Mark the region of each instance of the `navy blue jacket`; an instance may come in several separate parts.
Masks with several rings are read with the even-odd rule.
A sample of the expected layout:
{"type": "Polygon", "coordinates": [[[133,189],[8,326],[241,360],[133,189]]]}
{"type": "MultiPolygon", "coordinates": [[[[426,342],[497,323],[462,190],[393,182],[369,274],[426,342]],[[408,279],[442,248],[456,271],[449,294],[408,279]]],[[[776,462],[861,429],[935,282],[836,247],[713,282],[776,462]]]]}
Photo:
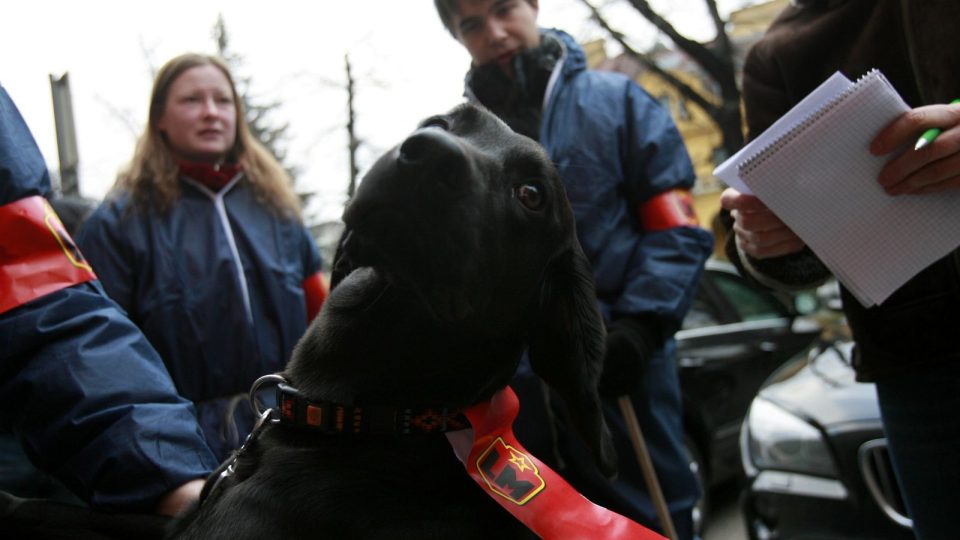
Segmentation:
{"type": "MultiPolygon", "coordinates": [[[[139,330],[111,303],[96,280],[63,288],[0,313],[0,429],[15,431],[33,460],[94,506],[131,510],[151,510],[163,494],[189,480],[206,476],[217,464],[205,444],[190,402],[179,397],[161,360],[139,330]]],[[[46,166],[30,132],[4,89],[0,86],[0,207],[30,196],[46,196],[51,188],[46,166]]],[[[4,231],[0,237],[0,244],[22,231],[4,231]]],[[[15,264],[0,257],[0,264],[15,264]]]]}
{"type": "MultiPolygon", "coordinates": [[[[599,303],[607,322],[623,316],[637,316],[656,321],[665,335],[673,336],[690,307],[705,261],[712,252],[712,235],[700,227],[684,226],[655,231],[642,230],[637,212],[641,204],[664,192],[692,187],[696,178],[686,148],[668,112],[637,84],[623,74],[587,70],[584,52],[569,35],[557,30],[544,30],[561,40],[565,51],[548,84],[539,139],[558,168],[575,215],[579,240],[593,268],[599,303]]],[[[523,365],[512,384],[520,396],[522,405],[516,431],[527,448],[554,466],[566,462],[565,475],[590,499],[645,524],[656,524],[656,512],[647,490],[616,401],[606,400],[604,406],[620,459],[620,474],[616,481],[608,481],[593,467],[591,458],[576,438],[561,429],[552,443],[545,440],[547,411],[543,410],[539,386],[523,365]],[[555,460],[552,446],[563,456],[555,460]]],[[[690,510],[700,493],[684,452],[680,391],[674,358],[675,343],[669,336],[647,365],[641,387],[631,396],[671,511],[690,510]]]]}
{"type": "Polygon", "coordinates": [[[245,394],[258,376],[282,370],[308,323],[303,281],[320,270],[320,255],[308,230],[297,220],[280,218],[258,201],[251,186],[241,174],[216,194],[189,178],[181,177],[182,194],[167,213],[135,209],[127,194],[119,192],[104,202],[85,222],[76,241],[102,281],[105,291],[121,306],[159,352],[181,395],[196,402],[209,445],[223,459],[252,426],[252,417],[244,414],[235,437],[221,437],[226,412],[230,396],[245,394]]]}
{"type": "Polygon", "coordinates": [[[569,35],[556,30],[550,32],[561,40],[566,50],[562,65],[548,90],[540,132],[540,141],[558,167],[576,218],[579,241],[592,265],[602,311],[608,319],[624,315],[653,315],[668,329],[678,329],[691,304],[704,263],[713,248],[710,232],[698,227],[675,227],[660,231],[645,231],[640,228],[636,208],[656,195],[675,189],[691,189],[695,181],[695,174],[682,139],[668,111],[639,86],[623,74],[586,70],[586,59],[582,50],[569,35]]]}

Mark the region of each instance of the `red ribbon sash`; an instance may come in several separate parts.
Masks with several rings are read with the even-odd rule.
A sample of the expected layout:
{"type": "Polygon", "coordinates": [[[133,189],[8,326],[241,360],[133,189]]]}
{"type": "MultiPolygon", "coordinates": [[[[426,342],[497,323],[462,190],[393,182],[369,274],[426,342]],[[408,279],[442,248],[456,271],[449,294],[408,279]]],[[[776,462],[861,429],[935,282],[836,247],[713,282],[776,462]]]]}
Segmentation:
{"type": "Polygon", "coordinates": [[[96,279],[94,272],[83,257],[53,209],[45,199],[39,196],[30,196],[0,207],[0,290],[0,314],[32,300],[73,285],[96,279]]]}
{"type": "Polygon", "coordinates": [[[509,386],[495,394],[489,402],[476,405],[464,412],[473,427],[472,439],[468,430],[447,433],[448,439],[470,475],[487,494],[539,536],[547,540],[587,540],[602,539],[665,540],[662,536],[616,513],[599,506],[585,498],[556,473],[524,449],[512,433],[512,424],[519,411],[519,399],[509,386]]]}

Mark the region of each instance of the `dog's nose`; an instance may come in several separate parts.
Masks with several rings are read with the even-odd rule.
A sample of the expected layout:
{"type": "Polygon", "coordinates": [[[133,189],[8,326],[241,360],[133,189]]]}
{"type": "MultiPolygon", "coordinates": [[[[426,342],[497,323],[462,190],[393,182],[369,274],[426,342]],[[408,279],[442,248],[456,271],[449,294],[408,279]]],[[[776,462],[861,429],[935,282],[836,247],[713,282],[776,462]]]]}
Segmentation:
{"type": "Polygon", "coordinates": [[[397,160],[399,165],[416,174],[421,174],[427,177],[454,187],[458,184],[458,179],[463,179],[467,166],[467,157],[464,150],[453,135],[441,129],[434,127],[419,129],[409,137],[401,144],[397,160]]]}

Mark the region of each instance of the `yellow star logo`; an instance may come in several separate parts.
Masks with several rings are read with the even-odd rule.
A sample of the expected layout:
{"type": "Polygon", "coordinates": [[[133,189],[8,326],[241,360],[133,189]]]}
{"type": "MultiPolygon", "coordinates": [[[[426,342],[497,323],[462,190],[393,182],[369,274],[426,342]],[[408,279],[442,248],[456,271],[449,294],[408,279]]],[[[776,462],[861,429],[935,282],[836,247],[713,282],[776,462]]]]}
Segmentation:
{"type": "Polygon", "coordinates": [[[527,459],[524,454],[516,452],[512,448],[510,449],[511,455],[510,462],[514,464],[520,472],[533,468],[527,463],[527,459]]]}

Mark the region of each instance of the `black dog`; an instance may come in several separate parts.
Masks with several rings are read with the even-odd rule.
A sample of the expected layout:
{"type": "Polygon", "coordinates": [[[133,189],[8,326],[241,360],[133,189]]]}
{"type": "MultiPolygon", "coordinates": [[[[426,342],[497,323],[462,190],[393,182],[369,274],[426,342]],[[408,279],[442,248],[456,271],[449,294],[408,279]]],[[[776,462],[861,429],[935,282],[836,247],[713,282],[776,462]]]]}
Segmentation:
{"type": "Polygon", "coordinates": [[[591,272],[575,236],[574,219],[559,177],[542,149],[478,107],[466,105],[427,120],[399,146],[382,157],[367,174],[343,216],[347,228],[338,253],[333,289],[321,312],[299,344],[284,375],[290,387],[281,386],[281,423],[271,423],[247,445],[216,487],[206,490],[201,505],[177,524],[177,538],[336,538],[484,539],[529,537],[531,533],[486,495],[466,473],[439,427],[464,428],[457,411],[487,399],[507,384],[527,348],[535,371],[564,398],[578,431],[604,471],[612,474],[615,460],[596,391],[603,353],[603,326],[596,304],[591,272]]]}

